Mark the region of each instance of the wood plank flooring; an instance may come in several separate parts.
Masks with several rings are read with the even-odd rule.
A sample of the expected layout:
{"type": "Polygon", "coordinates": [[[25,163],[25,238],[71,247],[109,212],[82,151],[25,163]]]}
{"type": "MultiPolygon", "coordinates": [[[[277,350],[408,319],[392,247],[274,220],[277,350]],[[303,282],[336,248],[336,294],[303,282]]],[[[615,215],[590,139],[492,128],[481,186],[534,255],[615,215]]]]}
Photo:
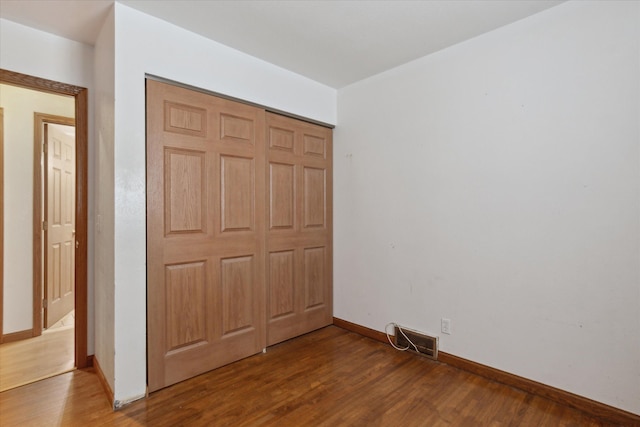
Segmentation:
{"type": "Polygon", "coordinates": [[[266,354],[259,354],[156,392],[148,398],[133,403],[113,413],[96,376],[91,370],[76,371],[0,394],[0,425],[5,426],[321,426],[599,426],[606,425],[580,412],[556,403],[485,379],[443,364],[393,349],[389,346],[334,326],[331,326],[269,348],[266,354]]]}
{"type": "Polygon", "coordinates": [[[48,329],[41,336],[19,341],[7,343],[0,345],[0,391],[4,391],[69,371],[74,369],[74,335],[73,312],[48,329]]]}

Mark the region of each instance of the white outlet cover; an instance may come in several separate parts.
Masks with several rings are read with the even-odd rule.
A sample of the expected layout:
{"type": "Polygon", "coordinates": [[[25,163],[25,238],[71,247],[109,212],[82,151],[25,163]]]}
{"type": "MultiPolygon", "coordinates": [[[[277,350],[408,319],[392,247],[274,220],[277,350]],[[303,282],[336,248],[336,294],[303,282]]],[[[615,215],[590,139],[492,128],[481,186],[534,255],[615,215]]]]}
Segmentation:
{"type": "Polygon", "coordinates": [[[446,318],[442,318],[441,321],[441,332],[445,334],[451,334],[451,320],[446,318]]]}

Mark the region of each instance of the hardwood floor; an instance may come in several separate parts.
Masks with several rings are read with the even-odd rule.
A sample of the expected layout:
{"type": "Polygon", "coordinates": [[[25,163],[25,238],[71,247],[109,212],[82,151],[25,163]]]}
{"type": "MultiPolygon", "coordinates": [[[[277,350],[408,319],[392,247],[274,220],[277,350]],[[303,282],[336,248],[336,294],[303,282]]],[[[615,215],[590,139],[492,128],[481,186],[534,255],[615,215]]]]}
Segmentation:
{"type": "Polygon", "coordinates": [[[74,325],[73,312],[45,331],[41,336],[19,341],[7,343],[0,345],[0,391],[4,391],[69,371],[74,369],[74,325]]]}
{"type": "Polygon", "coordinates": [[[394,350],[389,346],[334,326],[330,326],[269,348],[266,354],[259,354],[156,392],[113,413],[96,376],[91,370],[75,371],[0,394],[0,425],[5,426],[316,426],[599,426],[606,425],[580,412],[556,403],[425,358],[394,350]]]}

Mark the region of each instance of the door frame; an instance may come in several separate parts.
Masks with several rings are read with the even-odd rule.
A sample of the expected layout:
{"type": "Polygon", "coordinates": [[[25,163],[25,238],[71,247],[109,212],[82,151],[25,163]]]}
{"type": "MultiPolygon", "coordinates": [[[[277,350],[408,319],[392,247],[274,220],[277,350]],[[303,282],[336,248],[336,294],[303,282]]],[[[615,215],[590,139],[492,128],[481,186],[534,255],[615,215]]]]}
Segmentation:
{"type": "Polygon", "coordinates": [[[42,147],[44,140],[43,125],[48,124],[55,124],[75,126],[75,119],[67,117],[35,112],[34,117],[34,172],[33,177],[34,181],[33,194],[33,305],[33,336],[38,336],[42,334],[43,327],[42,308],[42,301],[44,297],[47,277],[46,271],[48,267],[44,262],[47,258],[43,251],[44,245],[44,236],[42,223],[47,207],[47,197],[43,193],[47,190],[43,186],[44,178],[48,172],[44,170],[43,153],[42,147]]]}
{"type": "Polygon", "coordinates": [[[0,343],[2,343],[3,329],[3,295],[4,261],[4,110],[0,106],[0,343]]]}
{"type": "MultiPolygon", "coordinates": [[[[2,69],[0,69],[0,83],[3,83],[44,92],[75,97],[76,154],[76,236],[77,246],[75,254],[75,331],[75,364],[77,368],[84,368],[88,366],[87,347],[87,316],[88,298],[87,273],[88,203],[88,90],[83,87],[76,86],[2,69]]],[[[41,303],[34,307],[34,316],[40,316],[41,303]]],[[[3,276],[0,276],[0,293],[3,287],[3,276]]],[[[3,270],[3,259],[0,259],[0,270],[3,270]]],[[[2,315],[2,308],[0,304],[0,319],[2,315]]],[[[34,204],[39,204],[39,200],[34,200],[34,204]]],[[[0,228],[5,227],[2,222],[0,228]]],[[[38,325],[34,321],[34,328],[38,325]]]]}

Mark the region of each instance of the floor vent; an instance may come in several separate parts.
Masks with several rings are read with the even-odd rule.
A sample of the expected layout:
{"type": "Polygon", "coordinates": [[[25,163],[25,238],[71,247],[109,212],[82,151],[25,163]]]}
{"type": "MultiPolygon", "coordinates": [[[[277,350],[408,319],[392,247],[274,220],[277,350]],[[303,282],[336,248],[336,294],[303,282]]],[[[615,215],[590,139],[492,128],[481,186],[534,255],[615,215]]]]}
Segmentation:
{"type": "Polygon", "coordinates": [[[395,326],[395,345],[403,349],[409,347],[408,350],[437,361],[438,351],[438,337],[432,337],[413,330],[402,327],[395,326]],[[415,345],[412,345],[409,341],[410,340],[415,345]],[[418,351],[416,353],[416,347],[418,351]]]}

